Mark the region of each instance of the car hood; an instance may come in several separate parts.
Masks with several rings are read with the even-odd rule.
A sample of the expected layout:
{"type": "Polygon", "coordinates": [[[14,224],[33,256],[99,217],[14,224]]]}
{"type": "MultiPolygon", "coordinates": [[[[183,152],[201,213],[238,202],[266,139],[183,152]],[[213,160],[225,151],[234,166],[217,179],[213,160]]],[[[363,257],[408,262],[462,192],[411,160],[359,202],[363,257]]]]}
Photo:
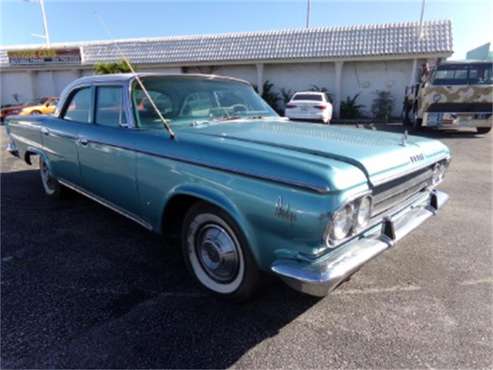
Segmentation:
{"type": "Polygon", "coordinates": [[[449,155],[448,148],[438,141],[419,137],[360,128],[354,128],[306,123],[296,123],[277,120],[268,121],[262,120],[250,121],[242,120],[194,127],[187,130],[199,135],[219,139],[220,146],[240,145],[251,144],[253,151],[257,147],[268,147],[287,153],[292,152],[304,156],[309,160],[315,157],[319,159],[334,160],[356,167],[364,173],[369,181],[374,185],[404,173],[408,173],[421,168],[449,155]]]}

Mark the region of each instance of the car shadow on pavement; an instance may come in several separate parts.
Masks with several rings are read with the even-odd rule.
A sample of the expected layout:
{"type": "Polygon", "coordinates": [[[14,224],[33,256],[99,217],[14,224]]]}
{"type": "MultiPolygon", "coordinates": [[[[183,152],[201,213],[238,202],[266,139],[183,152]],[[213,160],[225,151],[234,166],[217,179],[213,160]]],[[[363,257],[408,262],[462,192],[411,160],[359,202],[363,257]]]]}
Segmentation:
{"type": "Polygon", "coordinates": [[[160,238],[98,204],[77,194],[72,194],[69,199],[53,200],[44,195],[37,170],[2,173],[1,178],[1,268],[1,359],[4,368],[220,368],[231,366],[256,345],[274,336],[286,325],[317,303],[318,299],[296,293],[276,280],[267,280],[256,298],[247,304],[228,303],[211,296],[196,285],[187,273],[178,247],[172,243],[165,246],[160,238]]]}

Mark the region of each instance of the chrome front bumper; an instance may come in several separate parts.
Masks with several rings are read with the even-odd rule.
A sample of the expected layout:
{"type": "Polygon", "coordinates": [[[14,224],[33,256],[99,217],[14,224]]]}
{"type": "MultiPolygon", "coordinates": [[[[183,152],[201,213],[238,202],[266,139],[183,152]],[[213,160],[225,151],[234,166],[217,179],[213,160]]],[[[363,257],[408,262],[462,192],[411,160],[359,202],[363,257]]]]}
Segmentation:
{"type": "Polygon", "coordinates": [[[401,239],[438,211],[448,199],[448,195],[434,189],[428,195],[387,217],[358,238],[350,241],[312,263],[297,260],[285,259],[275,260],[271,267],[272,271],[278,275],[292,288],[304,293],[316,296],[325,296],[352,275],[363,265],[386,250],[392,247],[401,239]]]}

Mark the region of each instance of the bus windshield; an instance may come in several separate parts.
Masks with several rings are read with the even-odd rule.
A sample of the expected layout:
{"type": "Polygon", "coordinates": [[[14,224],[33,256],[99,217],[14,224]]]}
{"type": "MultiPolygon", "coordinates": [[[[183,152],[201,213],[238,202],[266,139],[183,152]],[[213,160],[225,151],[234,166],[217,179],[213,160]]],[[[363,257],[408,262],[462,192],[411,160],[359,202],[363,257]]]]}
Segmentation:
{"type": "Polygon", "coordinates": [[[493,63],[480,63],[474,64],[449,64],[438,66],[436,70],[433,72],[431,84],[433,85],[482,85],[493,84],[493,72],[492,74],[493,63]]]}

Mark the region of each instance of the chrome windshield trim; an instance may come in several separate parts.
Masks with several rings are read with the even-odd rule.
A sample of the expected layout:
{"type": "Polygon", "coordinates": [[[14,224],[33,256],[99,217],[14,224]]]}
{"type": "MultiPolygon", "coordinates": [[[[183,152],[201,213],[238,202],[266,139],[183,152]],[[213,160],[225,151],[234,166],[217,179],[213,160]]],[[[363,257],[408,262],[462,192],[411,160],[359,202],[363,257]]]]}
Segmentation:
{"type": "Polygon", "coordinates": [[[152,225],[147,222],[141,218],[137,216],[132,213],[125,210],[102,198],[89,192],[74,184],[66,180],[58,178],[58,181],[63,185],[79,193],[100,204],[129,219],[139,224],[145,228],[152,231],[153,229],[152,225]]]}

